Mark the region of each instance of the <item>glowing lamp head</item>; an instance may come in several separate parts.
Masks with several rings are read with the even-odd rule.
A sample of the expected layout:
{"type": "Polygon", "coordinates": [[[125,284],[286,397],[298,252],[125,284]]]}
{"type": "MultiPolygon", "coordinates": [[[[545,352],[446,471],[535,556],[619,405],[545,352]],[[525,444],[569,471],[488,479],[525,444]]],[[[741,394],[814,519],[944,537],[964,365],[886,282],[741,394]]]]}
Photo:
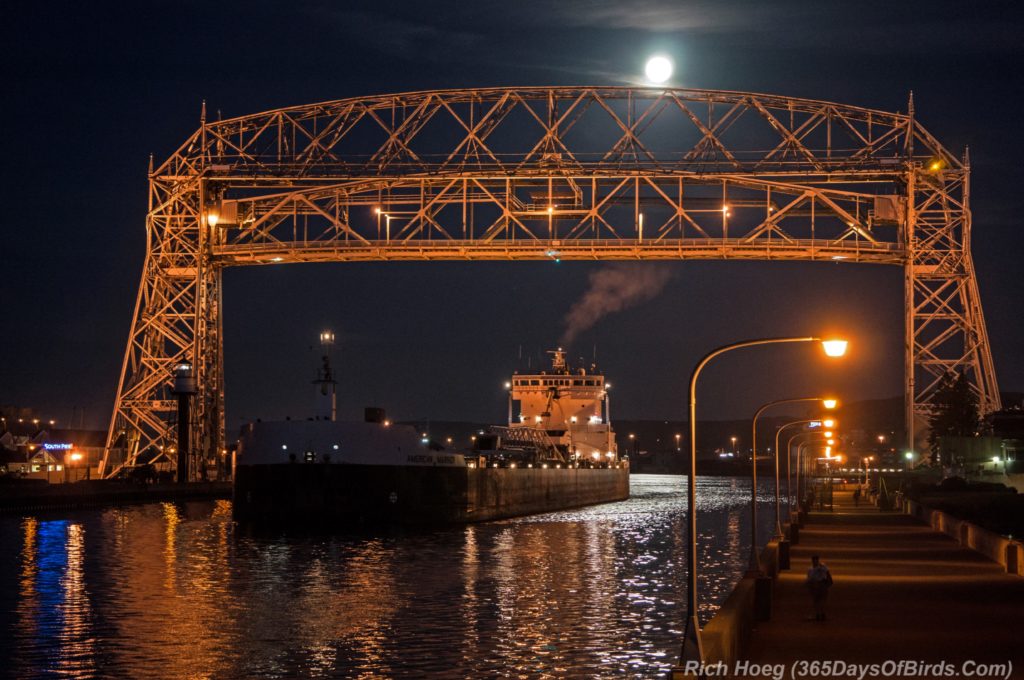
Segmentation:
{"type": "Polygon", "coordinates": [[[825,409],[831,410],[836,408],[838,405],[838,400],[833,398],[829,398],[827,399],[823,399],[822,403],[825,409]]]}
{"type": "Polygon", "coordinates": [[[831,438],[833,436],[833,432],[831,431],[826,431],[822,434],[827,438],[831,438]]]}
{"type": "Polygon", "coordinates": [[[72,452],[70,455],[70,460],[75,462],[80,461],[83,457],[81,453],[76,451],[77,452],[72,452]]]}
{"type": "Polygon", "coordinates": [[[216,226],[219,221],[219,214],[214,211],[209,211],[206,217],[208,224],[211,228],[216,226]]]}
{"type": "Polygon", "coordinates": [[[914,456],[913,452],[909,451],[905,453],[905,459],[910,460],[912,460],[914,456]]]}
{"type": "Polygon", "coordinates": [[[848,341],[840,339],[830,339],[822,341],[822,345],[826,355],[830,357],[840,357],[844,356],[847,350],[848,341]]]}
{"type": "Polygon", "coordinates": [[[673,62],[667,57],[660,55],[651,57],[646,63],[645,68],[645,74],[648,81],[652,83],[658,84],[667,82],[672,75],[674,67],[673,62]]]}
{"type": "Polygon", "coordinates": [[[830,447],[835,444],[835,440],[831,438],[827,440],[827,443],[829,446],[830,447]]]}
{"type": "Polygon", "coordinates": [[[835,426],[836,425],[836,421],[832,419],[827,419],[823,421],[822,420],[822,425],[827,428],[831,428],[835,426]]]}

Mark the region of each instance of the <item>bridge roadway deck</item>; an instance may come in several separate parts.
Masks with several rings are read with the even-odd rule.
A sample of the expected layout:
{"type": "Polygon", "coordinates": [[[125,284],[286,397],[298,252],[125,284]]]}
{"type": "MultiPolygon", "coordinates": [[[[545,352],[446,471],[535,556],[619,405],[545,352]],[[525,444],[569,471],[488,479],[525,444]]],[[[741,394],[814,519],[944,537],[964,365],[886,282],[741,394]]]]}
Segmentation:
{"type": "MultiPolygon", "coordinates": [[[[854,508],[851,492],[837,492],[834,513],[811,513],[792,550],[792,570],[782,572],[775,586],[772,620],[756,626],[746,656],[752,663],[787,663],[786,677],[793,662],[801,660],[837,660],[866,664],[904,659],[955,664],[958,678],[964,661],[1013,663],[1012,678],[1024,678],[1024,578],[1006,574],[1003,568],[908,515],[881,511],[864,503],[854,508]],[[804,583],[812,554],[818,554],[829,567],[835,582],[829,596],[826,622],[812,620],[812,605],[804,583]]],[[[936,677],[921,674],[902,677],[936,677]]]]}

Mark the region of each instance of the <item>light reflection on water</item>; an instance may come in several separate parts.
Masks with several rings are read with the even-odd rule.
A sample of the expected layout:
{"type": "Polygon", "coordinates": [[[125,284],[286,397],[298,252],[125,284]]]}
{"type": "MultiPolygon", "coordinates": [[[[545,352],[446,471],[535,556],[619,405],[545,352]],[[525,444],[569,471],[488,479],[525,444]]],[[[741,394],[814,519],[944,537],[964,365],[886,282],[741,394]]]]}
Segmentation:
{"type": "MultiPolygon", "coordinates": [[[[0,653],[10,677],[314,677],[657,676],[673,664],[678,650],[686,598],[685,477],[633,475],[630,500],[577,510],[455,528],[355,536],[252,533],[231,523],[229,502],[159,504],[48,516],[0,518],[0,579],[13,587],[0,588],[0,653]]],[[[744,570],[749,543],[749,480],[728,478],[698,479],[702,620],[707,620],[744,570]]],[[[769,486],[759,488],[759,529],[762,542],[775,522],[769,486]]]]}

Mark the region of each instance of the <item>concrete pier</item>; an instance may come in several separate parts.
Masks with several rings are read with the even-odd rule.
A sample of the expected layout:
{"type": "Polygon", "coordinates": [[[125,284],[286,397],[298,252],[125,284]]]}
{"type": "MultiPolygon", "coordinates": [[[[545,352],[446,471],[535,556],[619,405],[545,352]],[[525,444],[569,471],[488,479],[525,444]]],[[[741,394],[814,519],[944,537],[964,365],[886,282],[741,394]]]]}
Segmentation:
{"type": "MultiPolygon", "coordinates": [[[[956,667],[956,677],[965,677],[963,663],[1013,663],[1012,677],[1024,677],[1024,649],[1021,645],[1021,632],[1024,628],[1024,578],[1006,573],[1007,569],[911,516],[896,512],[883,512],[865,503],[855,508],[850,491],[836,493],[834,512],[811,513],[796,545],[792,546],[792,571],[782,571],[775,584],[773,615],[770,622],[758,623],[740,657],[758,663],[786,664],[788,678],[793,662],[836,660],[848,663],[869,664],[905,660],[928,663],[946,662],[956,667]],[[812,554],[818,554],[831,570],[835,583],[829,595],[826,622],[811,621],[812,606],[804,581],[812,554]]],[[[906,677],[939,677],[927,674],[906,677]]]]}
{"type": "Polygon", "coordinates": [[[164,501],[226,499],[231,497],[231,482],[209,482],[146,484],[120,481],[95,480],[66,484],[44,485],[7,485],[0,489],[0,513],[10,513],[45,510],[54,510],[109,506],[164,501]]]}

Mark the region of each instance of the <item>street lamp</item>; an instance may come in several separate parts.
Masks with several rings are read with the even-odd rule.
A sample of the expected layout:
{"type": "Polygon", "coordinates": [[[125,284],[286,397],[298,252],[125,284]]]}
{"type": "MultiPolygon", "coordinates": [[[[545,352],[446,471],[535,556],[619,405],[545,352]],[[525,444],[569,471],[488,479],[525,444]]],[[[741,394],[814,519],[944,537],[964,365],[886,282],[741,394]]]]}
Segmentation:
{"type": "Polygon", "coordinates": [[[79,451],[73,451],[69,453],[67,462],[65,460],[65,481],[75,481],[70,479],[70,473],[71,463],[76,463],[81,460],[83,456],[79,451]]]}
{"type": "MultiPolygon", "coordinates": [[[[790,437],[785,448],[786,456],[786,466],[787,482],[786,486],[787,496],[787,511],[791,513],[793,508],[792,499],[791,448],[793,440],[801,436],[809,434],[813,434],[813,432],[803,432],[790,437]]],[[[780,447],[780,436],[783,430],[795,425],[806,425],[810,423],[818,422],[818,419],[805,419],[786,423],[777,429],[775,439],[776,458],[782,450],[780,447]]],[[[778,525],[779,509],[777,504],[776,512],[778,525]]]]}
{"type": "Polygon", "coordinates": [[[868,456],[866,457],[862,457],[862,462],[865,469],[864,480],[863,485],[867,486],[869,482],[869,464],[874,458],[874,456],[868,456]]]}
{"type": "MultiPolygon", "coordinates": [[[[803,456],[803,451],[805,447],[809,446],[812,442],[806,441],[800,443],[797,449],[797,493],[802,497],[801,488],[806,488],[807,478],[811,470],[807,469],[814,466],[807,464],[807,460],[803,456]]],[[[830,453],[830,447],[826,446],[824,451],[827,457],[830,453]]],[[[821,433],[812,433],[819,435],[821,433]]]]}
{"type": "Polygon", "coordinates": [[[826,355],[832,357],[841,356],[845,353],[847,344],[846,340],[825,340],[817,337],[791,337],[752,339],[718,347],[707,354],[696,364],[691,373],[688,392],[689,402],[690,469],[688,477],[688,521],[689,537],[687,585],[687,601],[688,613],[681,653],[682,661],[693,660],[703,663],[704,659],[700,633],[697,604],[697,554],[696,479],[696,387],[701,370],[716,356],[733,350],[760,345],[801,342],[820,342],[826,355]]]}
{"type": "MultiPolygon", "coordinates": [[[[752,421],[752,455],[751,510],[751,544],[750,557],[748,565],[748,575],[760,574],[761,570],[757,548],[757,424],[759,418],[765,411],[774,406],[803,402],[820,401],[825,409],[835,409],[839,402],[833,398],[811,397],[774,400],[763,405],[756,411],[752,421]]],[[[778,442],[776,442],[775,465],[775,485],[776,527],[773,540],[782,541],[784,537],[782,532],[779,497],[780,488],[778,442]]]]}

